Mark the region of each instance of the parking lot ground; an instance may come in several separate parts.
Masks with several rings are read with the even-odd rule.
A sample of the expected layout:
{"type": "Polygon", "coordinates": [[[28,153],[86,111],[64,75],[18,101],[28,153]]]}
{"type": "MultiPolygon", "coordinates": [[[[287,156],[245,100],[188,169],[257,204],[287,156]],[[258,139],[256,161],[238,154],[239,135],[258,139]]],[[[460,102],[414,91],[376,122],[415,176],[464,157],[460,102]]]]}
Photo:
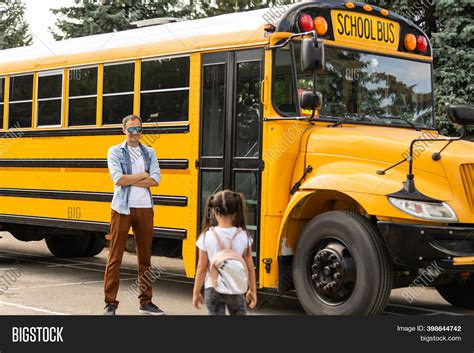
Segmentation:
{"type": "MultiPolygon", "coordinates": [[[[19,276],[9,283],[7,290],[0,291],[0,315],[101,315],[104,307],[103,296],[103,279],[108,249],[104,249],[98,256],[91,258],[60,259],[52,256],[44,241],[26,243],[17,240],[7,232],[0,232],[0,277],[8,271],[15,271],[19,276]]],[[[186,278],[181,260],[154,256],[151,263],[164,269],[159,278],[153,283],[154,301],[169,315],[207,315],[207,309],[196,310],[191,304],[193,280],[186,278]]],[[[474,311],[456,308],[447,303],[434,289],[424,287],[421,292],[411,303],[406,300],[402,289],[393,290],[388,304],[384,313],[388,315],[429,315],[444,314],[453,315],[474,314],[474,311]]],[[[137,276],[137,260],[134,254],[125,252],[122,264],[118,315],[138,315],[138,298],[132,288],[137,276]]],[[[259,304],[257,310],[251,310],[250,315],[303,315],[304,311],[293,293],[282,295],[264,292],[259,294],[259,304]]]]}

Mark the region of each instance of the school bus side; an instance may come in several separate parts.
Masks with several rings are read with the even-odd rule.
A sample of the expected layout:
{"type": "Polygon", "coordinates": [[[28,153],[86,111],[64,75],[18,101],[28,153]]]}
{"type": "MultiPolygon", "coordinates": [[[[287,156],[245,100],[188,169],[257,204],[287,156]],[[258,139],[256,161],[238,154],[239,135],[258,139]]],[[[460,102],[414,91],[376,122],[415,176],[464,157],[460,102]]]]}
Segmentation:
{"type": "MultiPolygon", "coordinates": [[[[162,182],[160,186],[152,189],[155,208],[154,234],[158,239],[163,253],[173,256],[182,254],[187,276],[194,276],[196,257],[195,242],[198,230],[198,169],[194,166],[199,157],[201,98],[201,57],[204,52],[259,48],[266,42],[259,22],[247,21],[253,25],[233,34],[203,35],[197,39],[189,35],[179,39],[164,36],[168,29],[150,28],[128,31],[123,34],[75,39],[75,45],[58,43],[58,56],[32,55],[28,48],[6,51],[0,74],[3,94],[1,100],[2,121],[0,125],[3,137],[0,144],[0,224],[20,240],[46,240],[50,249],[56,256],[93,256],[102,249],[110,215],[110,204],[113,188],[106,166],[107,149],[122,142],[121,118],[128,114],[141,115],[145,124],[142,142],[155,148],[161,166],[162,182]],[[136,39],[150,31],[157,31],[168,40],[138,44],[136,39]],[[88,41],[96,41],[96,49],[70,53],[62,46],[89,46],[88,41]],[[114,40],[123,45],[124,38],[128,38],[128,47],[114,47],[114,40]],[[102,40],[107,43],[102,48],[99,44],[102,40]]],[[[261,12],[252,16],[261,20],[261,12]]],[[[217,25],[228,20],[219,18],[217,25]]]]}

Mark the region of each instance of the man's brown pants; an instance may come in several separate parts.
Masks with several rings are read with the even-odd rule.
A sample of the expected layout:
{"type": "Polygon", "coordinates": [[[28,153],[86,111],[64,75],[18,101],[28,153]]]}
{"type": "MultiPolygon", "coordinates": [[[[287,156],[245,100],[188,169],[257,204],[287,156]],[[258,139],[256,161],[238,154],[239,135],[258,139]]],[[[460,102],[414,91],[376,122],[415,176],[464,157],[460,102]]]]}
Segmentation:
{"type": "Polygon", "coordinates": [[[112,210],[109,233],[110,237],[109,251],[104,279],[104,285],[105,303],[114,305],[118,307],[119,301],[116,299],[119,288],[120,276],[120,268],[128,234],[131,226],[135,235],[138,261],[138,286],[134,287],[139,289],[140,293],[138,297],[141,305],[146,305],[152,301],[152,285],[150,278],[149,270],[151,265],[151,260],[153,225],[153,208],[130,208],[130,215],[124,215],[112,210]]]}

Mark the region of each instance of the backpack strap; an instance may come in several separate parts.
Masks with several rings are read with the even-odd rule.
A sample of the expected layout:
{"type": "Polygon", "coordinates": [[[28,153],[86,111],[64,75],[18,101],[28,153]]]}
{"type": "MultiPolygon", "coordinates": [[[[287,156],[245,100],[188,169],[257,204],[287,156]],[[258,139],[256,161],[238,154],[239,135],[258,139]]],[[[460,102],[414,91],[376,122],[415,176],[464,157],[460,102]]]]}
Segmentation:
{"type": "Polygon", "coordinates": [[[234,241],[237,236],[242,230],[242,228],[241,227],[237,228],[237,229],[234,235],[232,236],[231,241],[232,242],[234,241]]]}
{"type": "Polygon", "coordinates": [[[211,230],[215,237],[218,243],[220,250],[224,250],[225,248],[225,246],[222,240],[218,234],[214,227],[210,227],[209,230],[211,230]]]}
{"type": "Polygon", "coordinates": [[[213,233],[219,245],[220,249],[221,250],[228,249],[232,249],[232,246],[233,242],[238,235],[242,230],[243,229],[239,227],[233,235],[230,240],[230,246],[228,247],[225,246],[224,242],[218,234],[214,227],[210,227],[212,228],[209,228],[213,233]]]}
{"type": "Polygon", "coordinates": [[[240,233],[242,230],[241,226],[240,228],[239,226],[236,231],[232,237],[231,236],[230,243],[230,247],[227,249],[232,249],[233,243],[233,242],[240,233]]]}

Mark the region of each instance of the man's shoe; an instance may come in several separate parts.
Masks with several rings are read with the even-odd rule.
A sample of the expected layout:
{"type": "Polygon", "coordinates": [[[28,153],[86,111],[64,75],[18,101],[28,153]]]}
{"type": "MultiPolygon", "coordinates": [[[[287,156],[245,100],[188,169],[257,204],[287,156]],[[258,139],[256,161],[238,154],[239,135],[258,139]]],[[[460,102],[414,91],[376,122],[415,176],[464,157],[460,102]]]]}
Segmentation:
{"type": "Polygon", "coordinates": [[[152,303],[149,303],[145,305],[144,306],[140,305],[139,312],[140,314],[153,315],[164,315],[164,313],[159,307],[152,303]]]}
{"type": "Polygon", "coordinates": [[[115,314],[117,307],[111,304],[107,304],[104,311],[103,315],[110,316],[114,316],[117,314],[115,314]]]}

